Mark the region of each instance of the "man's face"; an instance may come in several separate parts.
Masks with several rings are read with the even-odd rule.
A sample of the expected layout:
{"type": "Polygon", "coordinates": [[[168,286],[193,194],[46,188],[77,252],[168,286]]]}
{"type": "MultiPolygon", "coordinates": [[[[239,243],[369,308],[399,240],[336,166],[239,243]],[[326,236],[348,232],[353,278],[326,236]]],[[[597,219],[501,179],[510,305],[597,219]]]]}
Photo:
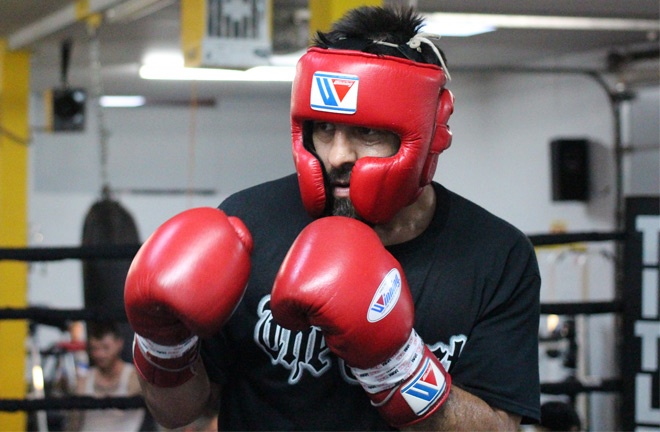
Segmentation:
{"type": "Polygon", "coordinates": [[[102,370],[111,367],[116,360],[120,358],[120,354],[123,347],[123,340],[111,334],[107,334],[100,338],[90,338],[89,343],[89,349],[92,360],[97,367],[102,370]]]}
{"type": "Polygon", "coordinates": [[[333,198],[333,205],[332,214],[360,219],[350,199],[350,177],[352,168],[358,159],[366,156],[373,157],[390,157],[397,153],[401,142],[397,135],[389,131],[350,125],[324,122],[314,122],[312,130],[312,140],[314,148],[328,175],[328,183],[326,187],[333,198]]]}

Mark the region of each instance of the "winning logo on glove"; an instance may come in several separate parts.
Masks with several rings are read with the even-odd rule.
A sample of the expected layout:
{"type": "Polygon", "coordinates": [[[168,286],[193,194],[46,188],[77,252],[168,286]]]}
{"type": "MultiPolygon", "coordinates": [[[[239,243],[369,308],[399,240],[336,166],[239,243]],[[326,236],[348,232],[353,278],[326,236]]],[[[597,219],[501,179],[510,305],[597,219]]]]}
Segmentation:
{"type": "Polygon", "coordinates": [[[410,382],[401,387],[400,391],[407,403],[417,416],[423,415],[429,408],[433,406],[439,397],[445,392],[446,382],[444,375],[438,369],[436,365],[427,358],[424,365],[418,373],[414,376],[410,382]]]}
{"type": "Polygon", "coordinates": [[[399,298],[401,291],[401,278],[400,274],[396,268],[392,268],[383,279],[372,300],[367,315],[367,320],[372,323],[379,321],[389,314],[396,304],[399,298]]]}

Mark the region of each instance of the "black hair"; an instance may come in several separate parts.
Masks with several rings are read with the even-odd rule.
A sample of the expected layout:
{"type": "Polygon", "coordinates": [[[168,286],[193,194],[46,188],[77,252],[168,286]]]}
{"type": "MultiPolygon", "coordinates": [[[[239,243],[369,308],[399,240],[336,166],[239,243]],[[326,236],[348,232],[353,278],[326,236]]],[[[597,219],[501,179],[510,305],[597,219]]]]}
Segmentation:
{"type": "MultiPolygon", "coordinates": [[[[442,65],[432,48],[422,43],[420,52],[407,46],[407,42],[417,34],[424,23],[423,17],[410,7],[391,7],[363,6],[349,11],[339,20],[335,22],[329,32],[317,32],[312,39],[312,46],[329,49],[350,49],[374,54],[389,55],[408,59],[423,63],[442,65]],[[396,45],[396,47],[381,44],[377,42],[385,42],[396,45]]],[[[438,48],[445,63],[446,59],[443,52],[438,48]]]]}
{"type": "Polygon", "coordinates": [[[110,321],[99,321],[88,323],[87,327],[88,339],[94,338],[95,339],[101,339],[107,335],[111,335],[117,338],[122,338],[122,335],[118,328],[117,323],[110,321]]]}

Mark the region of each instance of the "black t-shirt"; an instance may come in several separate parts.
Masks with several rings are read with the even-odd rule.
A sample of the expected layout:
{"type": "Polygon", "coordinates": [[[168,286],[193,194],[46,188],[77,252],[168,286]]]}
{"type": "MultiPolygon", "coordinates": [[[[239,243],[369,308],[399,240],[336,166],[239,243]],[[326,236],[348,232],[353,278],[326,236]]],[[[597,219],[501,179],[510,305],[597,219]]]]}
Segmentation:
{"type": "MultiPolygon", "coordinates": [[[[415,302],[415,329],[451,374],[453,384],[479,397],[492,406],[522,416],[525,423],[539,419],[538,333],[540,276],[533,248],[527,237],[514,227],[467,200],[433,182],[438,201],[436,212],[429,228],[416,239],[387,248],[402,265],[415,302]]],[[[268,303],[275,276],[290,246],[300,231],[312,221],[303,207],[295,174],[236,193],[221,204],[221,209],[242,219],[253,236],[252,271],[245,296],[221,333],[203,343],[202,355],[211,380],[221,385],[219,426],[226,430],[389,430],[343,362],[329,351],[319,329],[313,328],[303,332],[290,332],[273,322],[268,303]]]]}

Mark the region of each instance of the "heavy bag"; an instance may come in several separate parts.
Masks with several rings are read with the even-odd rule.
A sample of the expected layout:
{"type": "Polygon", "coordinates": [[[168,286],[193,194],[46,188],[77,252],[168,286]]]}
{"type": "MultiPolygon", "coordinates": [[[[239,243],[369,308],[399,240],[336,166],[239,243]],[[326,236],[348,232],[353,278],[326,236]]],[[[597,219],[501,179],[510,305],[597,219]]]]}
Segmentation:
{"type": "MultiPolygon", "coordinates": [[[[113,317],[117,317],[116,322],[124,340],[124,347],[122,353],[123,360],[132,362],[132,353],[131,346],[133,338],[133,332],[127,321],[123,297],[125,280],[131,263],[131,258],[125,259],[97,259],[83,260],[84,305],[86,309],[98,310],[113,317]]],[[[137,227],[130,213],[117,202],[105,196],[100,200],[94,203],[85,217],[82,238],[82,246],[105,246],[135,244],[140,242],[137,227]]]]}

